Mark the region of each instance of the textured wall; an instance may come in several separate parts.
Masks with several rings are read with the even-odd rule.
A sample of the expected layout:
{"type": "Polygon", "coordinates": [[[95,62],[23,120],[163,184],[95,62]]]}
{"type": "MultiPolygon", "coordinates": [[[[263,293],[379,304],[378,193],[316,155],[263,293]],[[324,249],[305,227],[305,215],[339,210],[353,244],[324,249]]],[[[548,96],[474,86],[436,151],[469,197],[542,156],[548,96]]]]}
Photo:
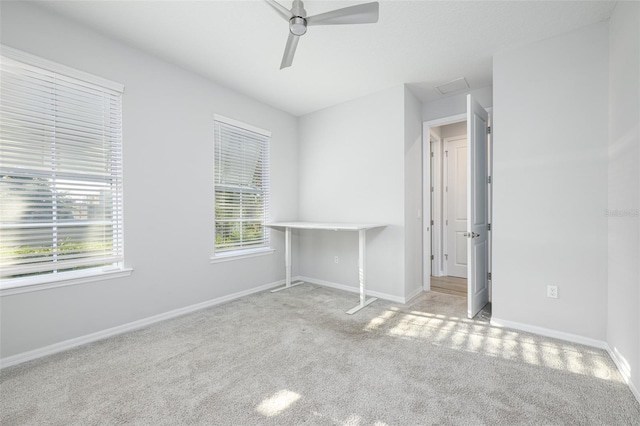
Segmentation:
{"type": "Polygon", "coordinates": [[[640,4],[633,2],[619,2],[611,17],[609,29],[609,141],[608,208],[611,213],[608,219],[608,279],[607,342],[614,352],[630,370],[631,378],[638,398],[640,387],[640,276],[639,271],[640,243],[638,210],[640,206],[640,35],[640,4]]]}
{"type": "Polygon", "coordinates": [[[604,213],[607,203],[608,25],[604,22],[497,55],[494,59],[494,113],[493,284],[494,318],[551,329],[593,339],[604,340],[606,327],[607,225],[604,213]],[[546,298],[546,285],[559,286],[559,299],[546,298]]]}
{"type": "MultiPolygon", "coordinates": [[[[404,297],[404,113],[404,86],[399,86],[300,117],[300,179],[299,212],[301,220],[339,222],[370,222],[387,224],[387,228],[368,231],[367,262],[368,289],[397,297],[404,297]]],[[[357,286],[357,233],[313,232],[306,231],[300,234],[300,273],[305,276],[344,285],[357,286]],[[340,256],[340,264],[334,264],[334,256],[340,256]]]]}
{"type": "Polygon", "coordinates": [[[423,284],[423,229],[422,180],[422,134],[421,103],[405,85],[404,104],[404,118],[405,122],[404,135],[405,198],[404,203],[405,213],[405,287],[404,291],[405,297],[412,297],[421,291],[423,284]]]}

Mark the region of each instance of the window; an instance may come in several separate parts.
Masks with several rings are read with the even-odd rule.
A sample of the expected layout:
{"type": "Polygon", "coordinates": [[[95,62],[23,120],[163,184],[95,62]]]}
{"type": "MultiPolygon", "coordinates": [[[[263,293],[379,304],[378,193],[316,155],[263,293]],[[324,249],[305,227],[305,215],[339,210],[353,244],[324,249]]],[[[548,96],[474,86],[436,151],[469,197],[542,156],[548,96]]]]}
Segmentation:
{"type": "Polygon", "coordinates": [[[215,234],[215,255],[246,254],[254,249],[269,248],[269,233],[266,224],[269,207],[269,145],[270,133],[266,131],[216,115],[214,123],[215,234]]]}
{"type": "Polygon", "coordinates": [[[0,125],[0,271],[3,289],[99,274],[122,269],[123,255],[121,102],[123,86],[2,46],[0,68],[1,74],[0,125]]]}

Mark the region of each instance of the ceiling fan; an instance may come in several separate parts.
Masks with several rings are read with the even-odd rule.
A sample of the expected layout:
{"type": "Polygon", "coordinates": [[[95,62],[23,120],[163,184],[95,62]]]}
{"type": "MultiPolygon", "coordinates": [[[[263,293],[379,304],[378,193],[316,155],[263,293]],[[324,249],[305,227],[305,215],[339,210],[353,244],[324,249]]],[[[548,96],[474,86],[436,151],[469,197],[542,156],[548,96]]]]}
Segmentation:
{"type": "Polygon", "coordinates": [[[307,17],[302,0],[294,0],[291,9],[287,9],[275,0],[264,0],[281,16],[289,22],[289,34],[280,68],[281,69],[291,66],[298,42],[300,37],[305,34],[307,30],[307,26],[314,25],[332,25],[353,24],[374,23],[378,22],[379,6],[378,2],[374,2],[351,6],[307,17]]]}

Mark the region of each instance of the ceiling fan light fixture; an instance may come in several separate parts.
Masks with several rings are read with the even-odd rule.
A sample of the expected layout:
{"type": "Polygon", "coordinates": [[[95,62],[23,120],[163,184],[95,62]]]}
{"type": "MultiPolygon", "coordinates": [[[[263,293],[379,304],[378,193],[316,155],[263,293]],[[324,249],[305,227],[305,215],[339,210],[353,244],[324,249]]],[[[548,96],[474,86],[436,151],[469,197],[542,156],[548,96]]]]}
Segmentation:
{"type": "Polygon", "coordinates": [[[304,18],[297,16],[295,16],[290,19],[290,31],[293,35],[297,36],[301,36],[305,34],[307,30],[307,24],[304,18]]]}

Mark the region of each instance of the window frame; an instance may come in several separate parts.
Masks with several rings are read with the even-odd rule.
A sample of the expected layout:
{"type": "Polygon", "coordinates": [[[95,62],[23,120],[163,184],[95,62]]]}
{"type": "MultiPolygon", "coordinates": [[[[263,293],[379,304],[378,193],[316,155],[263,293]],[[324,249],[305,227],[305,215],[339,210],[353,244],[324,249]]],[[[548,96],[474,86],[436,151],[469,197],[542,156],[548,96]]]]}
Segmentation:
{"type": "Polygon", "coordinates": [[[270,189],[270,148],[272,132],[219,114],[214,114],[213,161],[213,199],[214,203],[213,216],[213,250],[210,259],[212,264],[239,259],[255,257],[272,254],[276,251],[271,247],[271,230],[265,225],[269,222],[271,190],[270,189]],[[262,226],[264,227],[265,245],[258,247],[246,247],[220,251],[216,249],[216,194],[217,190],[216,175],[216,139],[215,128],[216,122],[229,126],[237,127],[237,128],[263,136],[267,138],[265,150],[262,154],[266,159],[262,176],[266,181],[266,188],[262,194],[266,199],[264,209],[264,216],[262,226]]]}
{"type": "MultiPolygon", "coordinates": [[[[120,260],[104,266],[91,266],[78,270],[71,270],[56,272],[52,271],[39,273],[23,277],[0,279],[0,296],[16,294],[90,282],[99,280],[117,278],[130,275],[132,268],[126,268],[124,262],[124,215],[123,196],[124,198],[123,179],[124,172],[121,165],[117,178],[117,188],[112,192],[120,201],[121,205],[113,222],[118,229],[117,234],[120,241],[119,256],[120,260]]],[[[0,53],[2,57],[22,63],[28,66],[38,68],[43,74],[55,74],[55,77],[79,86],[86,85],[94,88],[98,86],[103,90],[120,93],[120,106],[124,89],[124,85],[25,52],[0,44],[0,53]]],[[[119,155],[116,159],[123,162],[122,141],[122,109],[121,105],[118,118],[120,120],[119,155]]],[[[110,162],[114,157],[109,157],[110,162]]]]}

